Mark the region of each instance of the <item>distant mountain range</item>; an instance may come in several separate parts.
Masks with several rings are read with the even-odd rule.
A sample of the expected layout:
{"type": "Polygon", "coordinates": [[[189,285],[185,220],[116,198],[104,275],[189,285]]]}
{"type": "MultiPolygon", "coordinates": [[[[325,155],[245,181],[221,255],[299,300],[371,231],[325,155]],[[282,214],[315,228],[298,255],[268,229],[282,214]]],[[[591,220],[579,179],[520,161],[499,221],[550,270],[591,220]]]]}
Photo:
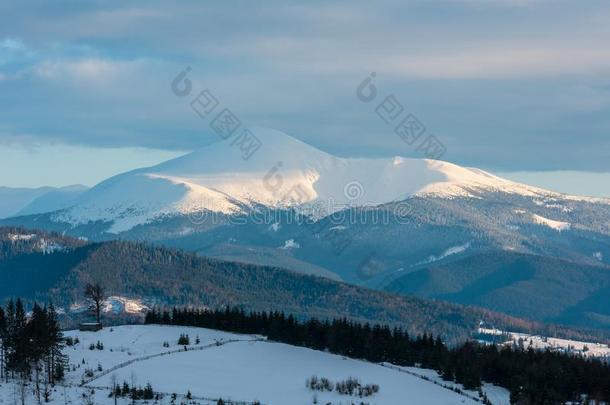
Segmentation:
{"type": "Polygon", "coordinates": [[[610,329],[610,297],[606,292],[610,285],[610,200],[566,195],[502,179],[484,171],[434,160],[397,157],[381,159],[349,159],[336,157],[274,130],[254,129],[261,146],[252,153],[244,154],[238,139],[221,142],[164,163],[115,176],[78,195],[70,205],[57,210],[3,219],[0,224],[44,229],[96,241],[120,239],[152,242],[191,251],[211,258],[280,267],[386,291],[473,304],[536,320],[610,329]]]}
{"type": "Polygon", "coordinates": [[[28,215],[55,211],[72,206],[77,198],[89,189],[86,186],[76,185],[57,188],[53,187],[23,188],[0,187],[0,218],[4,218],[13,216],[28,215]]]}

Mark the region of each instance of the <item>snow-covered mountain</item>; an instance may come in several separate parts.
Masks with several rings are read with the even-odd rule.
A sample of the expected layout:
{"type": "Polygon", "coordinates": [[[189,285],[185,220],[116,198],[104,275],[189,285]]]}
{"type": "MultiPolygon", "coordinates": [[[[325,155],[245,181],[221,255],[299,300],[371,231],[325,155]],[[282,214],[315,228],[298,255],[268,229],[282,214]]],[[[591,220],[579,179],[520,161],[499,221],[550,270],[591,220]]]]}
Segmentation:
{"type": "MultiPolygon", "coordinates": [[[[238,214],[255,206],[278,207],[323,207],[322,214],[329,214],[346,207],[371,206],[400,201],[414,196],[457,197],[474,197],[473,191],[501,192],[540,198],[551,197],[585,201],[590,199],[565,196],[541,189],[509,181],[477,169],[466,168],[442,161],[397,157],[377,159],[353,158],[349,159],[333,156],[278,131],[259,128],[252,130],[263,145],[250,159],[244,160],[238,150],[227,142],[220,142],[156,166],[136,170],[113,177],[97,185],[77,199],[74,206],[53,215],[53,221],[79,225],[97,221],[111,224],[107,232],[117,234],[158,219],[176,215],[187,215],[204,210],[226,214],[238,214]]],[[[551,226],[561,225],[541,217],[532,217],[533,221],[551,226]]]]}
{"type": "Polygon", "coordinates": [[[262,146],[246,160],[237,139],[223,141],[152,167],[139,169],[110,178],[82,194],[70,207],[52,212],[0,220],[0,225],[40,228],[92,240],[128,239],[150,241],[216,258],[279,267],[391,291],[484,306],[522,317],[590,326],[610,327],[610,314],[606,290],[610,290],[610,200],[567,195],[506,180],[483,171],[434,160],[397,157],[374,159],[335,157],[280,132],[266,129],[253,129],[262,146]]]}

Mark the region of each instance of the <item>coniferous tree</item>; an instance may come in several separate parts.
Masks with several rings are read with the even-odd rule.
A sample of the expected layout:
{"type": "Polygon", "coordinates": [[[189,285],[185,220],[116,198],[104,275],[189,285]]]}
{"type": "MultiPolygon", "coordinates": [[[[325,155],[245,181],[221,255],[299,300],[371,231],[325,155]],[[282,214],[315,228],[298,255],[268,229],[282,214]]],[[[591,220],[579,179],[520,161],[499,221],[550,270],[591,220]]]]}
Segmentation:
{"type": "Polygon", "coordinates": [[[4,308],[0,307],[0,380],[4,379],[6,350],[6,344],[7,324],[4,308]]]}
{"type": "Polygon", "coordinates": [[[32,381],[37,402],[41,403],[42,398],[48,402],[51,394],[50,386],[63,377],[63,367],[59,372],[58,364],[65,365],[66,357],[62,352],[64,341],[54,309],[51,305],[50,310],[35,303],[32,308],[31,315],[27,317],[23,302],[17,298],[17,302],[10,300],[5,311],[0,307],[0,332],[1,346],[0,353],[2,374],[5,379],[13,378],[20,382],[21,402],[25,404],[27,391],[25,387],[27,382],[32,381]]]}
{"type": "Polygon", "coordinates": [[[62,380],[68,363],[67,356],[62,352],[65,346],[65,342],[63,334],[60,328],[59,322],[57,318],[57,313],[52,303],[48,307],[48,327],[49,349],[47,355],[47,366],[49,383],[54,384],[57,380],[62,380]]]}
{"type": "Polygon", "coordinates": [[[48,319],[46,309],[41,308],[38,304],[34,304],[31,317],[25,328],[25,335],[28,339],[28,351],[25,355],[25,361],[34,372],[35,391],[39,404],[41,392],[40,387],[40,376],[42,369],[42,361],[46,356],[49,347],[48,330],[48,319]]]}

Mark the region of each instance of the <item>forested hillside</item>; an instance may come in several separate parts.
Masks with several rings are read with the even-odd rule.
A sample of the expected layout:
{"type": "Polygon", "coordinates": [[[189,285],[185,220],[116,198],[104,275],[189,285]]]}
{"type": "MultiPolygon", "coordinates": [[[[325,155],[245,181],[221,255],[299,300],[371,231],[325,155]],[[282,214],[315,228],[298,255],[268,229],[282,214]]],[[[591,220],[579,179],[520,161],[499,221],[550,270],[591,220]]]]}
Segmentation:
{"type": "Polygon", "coordinates": [[[544,322],[553,322],[585,327],[610,328],[610,267],[603,264],[584,264],[546,256],[509,252],[489,252],[450,262],[429,265],[398,278],[387,285],[385,291],[479,306],[516,316],[544,322]]]}
{"type": "MultiPolygon", "coordinates": [[[[58,306],[65,308],[74,303],[82,302],[85,283],[96,282],[101,283],[109,294],[143,299],[150,304],[207,306],[213,308],[230,305],[256,311],[265,310],[279,310],[301,318],[314,317],[321,319],[346,317],[354,320],[378,322],[402,326],[411,334],[430,332],[452,341],[468,338],[481,320],[506,330],[516,330],[583,338],[590,335],[556,327],[546,326],[478,308],[381,292],[313,276],[306,276],[281,269],[208,259],[181,251],[130,242],[86,243],[82,241],[66,240],[70,242],[53,251],[18,248],[17,253],[5,255],[0,261],[0,300],[17,294],[29,300],[52,301],[58,306]]],[[[20,230],[17,234],[14,229],[12,235],[32,235],[30,243],[39,238],[56,242],[65,239],[56,235],[20,230]]],[[[8,232],[3,231],[5,246],[9,246],[8,232]]]]}

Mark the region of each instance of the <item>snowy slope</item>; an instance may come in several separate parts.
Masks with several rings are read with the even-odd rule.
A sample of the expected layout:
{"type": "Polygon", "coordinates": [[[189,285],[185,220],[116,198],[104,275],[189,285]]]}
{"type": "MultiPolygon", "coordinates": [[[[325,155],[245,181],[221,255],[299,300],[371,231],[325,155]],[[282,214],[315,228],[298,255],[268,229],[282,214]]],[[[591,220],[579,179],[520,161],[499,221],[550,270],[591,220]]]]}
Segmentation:
{"type": "MultiPolygon", "coordinates": [[[[246,401],[259,401],[264,404],[311,405],[314,393],[305,387],[305,380],[313,374],[336,382],[352,376],[364,383],[378,383],[381,389],[374,396],[363,399],[339,395],[335,392],[317,393],[318,403],[335,405],[357,403],[392,405],[424,404],[441,405],[478,403],[473,399],[398,369],[346,358],[318,351],[266,341],[260,336],[235,334],[199,328],[166,326],[140,325],[107,328],[97,333],[70,331],[66,335],[80,340],[79,344],[67,348],[71,371],[67,374],[66,389],[59,387],[50,404],[64,404],[64,394],[75,403],[80,403],[78,398],[85,389],[76,387],[85,378],[89,387],[98,387],[94,396],[96,404],[113,404],[113,399],[108,397],[108,388],[114,380],[142,386],[151,383],[155,391],[169,394],[159,403],[170,404],[170,393],[184,394],[190,390],[197,404],[216,404],[212,399],[219,398],[246,401]],[[189,334],[192,343],[187,352],[176,342],[181,333],[189,334]],[[104,350],[90,350],[89,346],[100,341],[104,350]],[[94,371],[94,378],[84,376],[87,369],[94,371]],[[199,345],[193,344],[196,337],[200,339],[199,345]],[[164,347],[163,342],[168,342],[170,347],[164,347]]],[[[11,398],[10,383],[0,388],[0,403],[8,403],[11,398]]],[[[412,369],[428,377],[436,373],[428,370],[412,369]]],[[[125,398],[120,404],[129,403],[125,398]]]]}
{"type": "MultiPolygon", "coordinates": [[[[156,404],[170,404],[172,392],[178,394],[178,403],[215,405],[218,398],[236,401],[241,404],[251,404],[255,401],[268,405],[311,405],[315,394],[318,403],[335,405],[358,403],[393,405],[425,404],[442,405],[479,403],[475,392],[456,393],[451,389],[453,385],[441,381],[433,370],[400,368],[390,365],[379,365],[294,346],[266,341],[264,337],[253,335],[242,335],[200,328],[150,325],[132,325],[104,329],[98,333],[70,331],[65,335],[73,339],[78,338],[79,343],[64,349],[69,359],[69,369],[64,382],[54,388],[51,397],[50,405],[87,403],[84,398],[90,396],[91,402],[100,405],[114,404],[114,398],[109,397],[109,389],[115,383],[142,387],[149,383],[162,397],[156,404]],[[361,398],[329,392],[314,392],[305,387],[305,381],[314,374],[338,382],[354,376],[363,384],[379,384],[379,392],[370,397],[361,398]],[[189,334],[191,343],[186,350],[176,342],[180,334],[189,334]],[[192,401],[186,401],[184,397],[190,390],[192,401]],[[89,348],[101,344],[103,348],[89,348]]],[[[19,396],[15,383],[0,381],[0,404],[12,404],[19,396]]],[[[508,392],[498,387],[486,385],[485,390],[497,405],[508,403],[508,392]]],[[[35,403],[32,390],[26,389],[26,403],[35,403]]],[[[118,404],[130,404],[130,398],[118,398],[118,404]]]]}
{"type": "Polygon", "coordinates": [[[566,222],[553,220],[543,217],[539,215],[533,214],[532,217],[536,224],[543,225],[556,230],[559,231],[567,230],[571,228],[571,224],[566,222]]]}
{"type": "MultiPolygon", "coordinates": [[[[337,404],[360,399],[356,397],[342,396],[336,393],[314,393],[305,387],[305,380],[314,374],[328,378],[333,382],[345,380],[352,375],[364,383],[375,383],[380,385],[380,392],[371,398],[362,400],[374,404],[398,405],[417,404],[444,404],[475,403],[448,390],[424,381],[418,378],[376,365],[307,349],[269,342],[240,342],[219,347],[214,350],[178,353],[169,358],[156,358],[144,363],[137,363],[116,372],[119,379],[129,378],[132,374],[165,392],[182,392],[189,389],[195,396],[220,397],[237,400],[258,400],[267,404],[310,405],[315,394],[320,403],[329,403],[337,404]],[[168,368],[182,371],[182,373],[167,374],[164,370],[168,368]]],[[[110,377],[105,377],[98,383],[109,386],[110,377]]]]}
{"type": "Polygon", "coordinates": [[[502,344],[509,345],[522,345],[527,348],[531,347],[535,349],[556,351],[569,353],[580,356],[606,359],[610,359],[610,348],[607,344],[603,344],[598,342],[590,342],[559,338],[506,331],[493,328],[480,328],[477,330],[480,334],[493,337],[497,336],[503,339],[508,339],[502,344]]]}
{"type": "Polygon", "coordinates": [[[140,169],[119,175],[102,182],[81,197],[74,207],[53,216],[54,221],[76,225],[96,221],[113,222],[110,233],[119,233],[163,217],[185,214],[206,210],[228,214],[238,213],[253,205],[273,207],[289,207],[321,204],[327,214],[346,206],[368,206],[403,200],[413,195],[432,195],[447,198],[458,196],[475,196],[477,190],[498,191],[536,197],[561,196],[559,194],[509,181],[477,169],[465,168],[446,162],[398,157],[378,159],[338,158],[304,143],[278,131],[259,128],[253,130],[263,146],[246,161],[229,141],[219,142],[186,155],[149,168],[140,169]]]}

